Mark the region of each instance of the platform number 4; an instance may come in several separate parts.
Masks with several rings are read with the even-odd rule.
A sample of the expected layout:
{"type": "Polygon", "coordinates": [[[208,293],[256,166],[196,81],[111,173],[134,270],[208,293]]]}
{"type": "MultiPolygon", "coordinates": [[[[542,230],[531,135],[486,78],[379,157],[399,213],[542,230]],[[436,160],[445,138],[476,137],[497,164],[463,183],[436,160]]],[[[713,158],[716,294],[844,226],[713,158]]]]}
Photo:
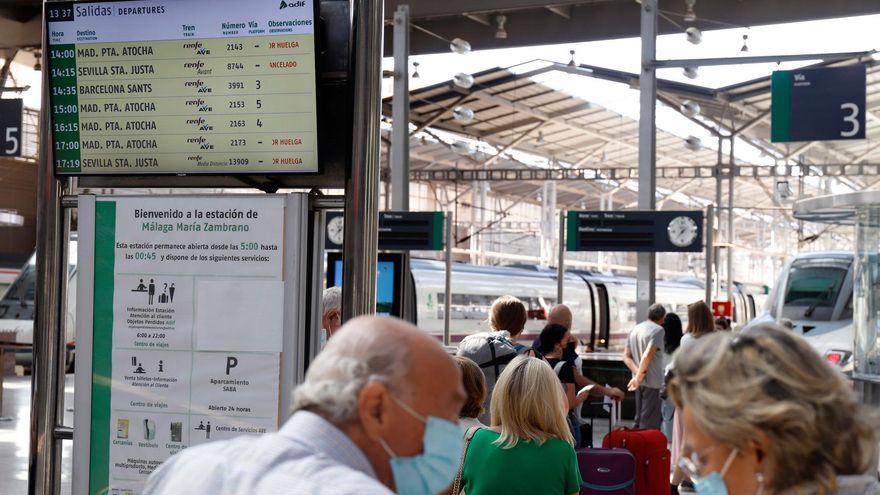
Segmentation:
{"type": "Polygon", "coordinates": [[[850,115],[844,115],[843,119],[844,123],[848,123],[852,125],[850,130],[842,130],[840,134],[843,137],[852,137],[857,135],[860,130],[860,124],[858,119],[859,111],[859,107],[854,103],[844,103],[840,105],[841,110],[848,111],[850,115]]]}

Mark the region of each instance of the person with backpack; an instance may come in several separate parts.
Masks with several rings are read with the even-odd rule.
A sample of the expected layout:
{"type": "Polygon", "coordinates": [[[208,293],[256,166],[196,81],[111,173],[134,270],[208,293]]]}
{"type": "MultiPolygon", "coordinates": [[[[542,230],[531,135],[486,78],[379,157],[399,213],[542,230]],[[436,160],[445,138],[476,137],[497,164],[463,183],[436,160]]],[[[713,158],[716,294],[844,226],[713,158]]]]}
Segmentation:
{"type": "Polygon", "coordinates": [[[562,384],[567,406],[567,419],[574,439],[576,447],[580,446],[581,440],[580,421],[575,412],[579,405],[589,398],[590,390],[585,391],[580,394],[576,393],[576,384],[574,367],[571,362],[564,359],[564,352],[572,338],[570,330],[559,324],[550,324],[543,329],[540,335],[540,346],[539,350],[544,356],[547,362],[551,367],[562,384]]]}
{"type": "Polygon", "coordinates": [[[464,338],[458,345],[457,356],[469,358],[480,366],[486,380],[487,393],[483,408],[485,412],[479,418],[479,422],[488,423],[490,419],[489,414],[494,386],[501,373],[510,361],[521,353],[530,353],[531,348],[517,342],[517,338],[522,332],[528,319],[526,307],[518,298],[507,295],[496,299],[491,306],[488,323],[491,331],[475,333],[464,338]]]}

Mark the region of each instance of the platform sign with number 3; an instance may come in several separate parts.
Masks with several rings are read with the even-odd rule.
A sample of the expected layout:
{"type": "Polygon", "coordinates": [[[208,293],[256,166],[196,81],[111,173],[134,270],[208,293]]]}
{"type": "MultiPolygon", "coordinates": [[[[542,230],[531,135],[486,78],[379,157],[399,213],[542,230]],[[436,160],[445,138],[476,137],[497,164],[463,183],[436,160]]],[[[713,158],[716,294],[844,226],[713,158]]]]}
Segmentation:
{"type": "Polygon", "coordinates": [[[773,142],[865,139],[866,70],[864,64],[842,67],[803,69],[773,72],[772,79],[771,133],[773,142]]]}
{"type": "Polygon", "coordinates": [[[20,157],[22,150],[22,133],[23,105],[21,99],[0,99],[0,156],[20,157]]]}

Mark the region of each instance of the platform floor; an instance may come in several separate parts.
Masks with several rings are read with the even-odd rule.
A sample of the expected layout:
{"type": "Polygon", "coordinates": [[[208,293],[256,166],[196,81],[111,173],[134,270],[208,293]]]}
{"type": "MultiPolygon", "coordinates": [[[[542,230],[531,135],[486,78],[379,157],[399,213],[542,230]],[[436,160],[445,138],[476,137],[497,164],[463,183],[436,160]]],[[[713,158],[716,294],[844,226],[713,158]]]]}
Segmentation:
{"type": "MultiPolygon", "coordinates": [[[[2,410],[0,416],[10,418],[10,421],[0,421],[0,495],[27,495],[29,439],[31,376],[19,377],[4,377],[2,410]]],[[[61,494],[67,495],[71,494],[72,460],[72,442],[64,441],[62,450],[61,494]]],[[[67,374],[65,382],[65,404],[64,425],[73,426],[73,374],[67,374]]]]}

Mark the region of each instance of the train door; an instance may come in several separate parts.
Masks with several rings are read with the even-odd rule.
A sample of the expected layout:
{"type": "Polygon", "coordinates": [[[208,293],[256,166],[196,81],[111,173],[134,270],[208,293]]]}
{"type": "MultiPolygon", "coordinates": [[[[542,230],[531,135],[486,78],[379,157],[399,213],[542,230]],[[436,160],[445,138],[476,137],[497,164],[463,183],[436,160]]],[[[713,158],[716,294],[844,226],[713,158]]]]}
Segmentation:
{"type": "MultiPolygon", "coordinates": [[[[749,312],[747,319],[749,322],[757,316],[757,309],[755,300],[754,296],[750,294],[746,294],[747,301],[749,312]]],[[[748,322],[743,322],[746,323],[748,322]]]]}
{"type": "Polygon", "coordinates": [[[609,317],[610,311],[607,287],[603,284],[595,284],[596,292],[596,306],[594,314],[594,319],[597,323],[597,327],[598,339],[593,346],[593,349],[603,348],[607,350],[610,342],[610,321],[609,317]]]}

